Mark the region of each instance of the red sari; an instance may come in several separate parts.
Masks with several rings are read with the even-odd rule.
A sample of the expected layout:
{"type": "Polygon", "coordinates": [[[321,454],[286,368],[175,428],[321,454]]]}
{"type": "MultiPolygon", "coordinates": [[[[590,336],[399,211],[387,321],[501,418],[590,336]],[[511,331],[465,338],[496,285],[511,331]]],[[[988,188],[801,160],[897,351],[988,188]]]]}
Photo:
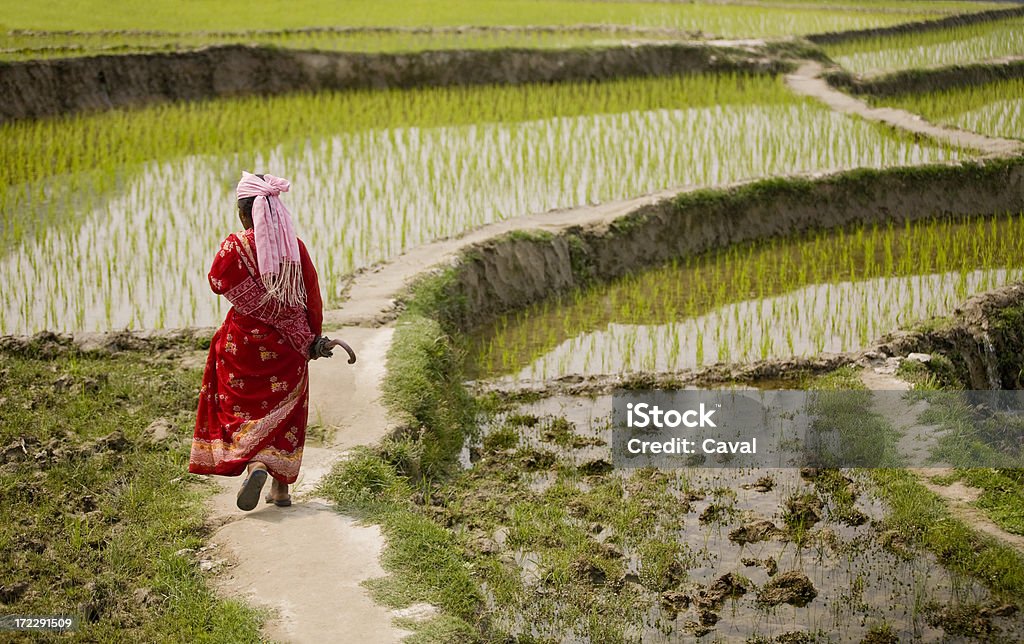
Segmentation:
{"type": "Polygon", "coordinates": [[[213,336],[200,394],[189,468],[191,473],[235,476],[241,474],[250,461],[262,462],[277,480],[290,484],[296,480],[301,462],[308,414],[308,365],[310,344],[322,331],[322,306],[317,275],[303,243],[298,241],[307,300],[305,307],[287,307],[265,298],[266,292],[259,275],[253,229],[227,236],[209,272],[209,282],[213,291],[226,297],[233,305],[223,324],[213,336]]]}

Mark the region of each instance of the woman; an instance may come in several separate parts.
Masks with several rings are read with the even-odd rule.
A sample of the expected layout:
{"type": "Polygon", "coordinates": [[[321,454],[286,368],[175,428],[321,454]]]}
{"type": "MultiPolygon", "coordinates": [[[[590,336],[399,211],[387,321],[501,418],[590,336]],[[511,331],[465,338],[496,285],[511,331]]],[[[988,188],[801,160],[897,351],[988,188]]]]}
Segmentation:
{"type": "Polygon", "coordinates": [[[255,508],[269,472],[274,481],[266,502],[285,507],[291,503],[288,487],[297,478],[302,456],[308,412],[308,360],[331,356],[333,347],[343,346],[353,364],[357,357],[346,343],[321,336],[322,304],[316,272],[303,243],[296,237],[290,215],[278,195],[289,190],[289,182],[276,176],[244,173],[236,189],[239,217],[245,230],[229,235],[221,245],[208,276],[212,291],[226,297],[233,306],[212,340],[200,394],[189,468],[190,473],[236,476],[248,472],[237,496],[237,506],[245,511],[255,508]]]}

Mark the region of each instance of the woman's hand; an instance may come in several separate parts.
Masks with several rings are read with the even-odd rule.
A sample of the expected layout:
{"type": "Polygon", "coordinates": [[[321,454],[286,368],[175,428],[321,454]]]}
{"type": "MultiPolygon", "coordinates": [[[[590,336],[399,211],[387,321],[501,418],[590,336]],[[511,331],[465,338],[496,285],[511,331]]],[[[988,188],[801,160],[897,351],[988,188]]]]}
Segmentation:
{"type": "Polygon", "coordinates": [[[356,354],[350,346],[342,340],[332,339],[325,344],[326,349],[332,349],[339,346],[345,350],[349,357],[348,364],[354,364],[357,359],[356,354]]]}

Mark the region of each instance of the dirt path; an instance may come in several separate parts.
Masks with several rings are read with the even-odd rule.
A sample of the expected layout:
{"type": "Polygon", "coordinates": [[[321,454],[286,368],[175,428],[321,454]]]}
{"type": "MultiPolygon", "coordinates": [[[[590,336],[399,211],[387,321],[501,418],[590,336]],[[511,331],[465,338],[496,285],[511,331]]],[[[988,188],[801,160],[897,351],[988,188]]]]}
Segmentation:
{"type": "Polygon", "coordinates": [[[856,115],[871,121],[880,122],[914,133],[930,137],[950,144],[977,149],[987,156],[1009,156],[1024,153],[1024,143],[1013,140],[991,137],[961,130],[932,124],[915,114],[895,108],[873,108],[861,99],[855,98],[830,86],[821,76],[823,68],[819,62],[805,61],[798,70],[785,76],[786,84],[797,94],[814,98],[824,103],[833,110],[845,114],[856,115]]]}
{"type": "Polygon", "coordinates": [[[384,543],[378,526],[363,524],[334,510],[328,502],[312,494],[318,482],[352,446],[380,441],[388,427],[384,409],[380,406],[378,387],[384,371],[384,357],[393,329],[353,328],[332,334],[347,339],[359,351],[359,361],[351,366],[341,357],[311,363],[310,421],[337,430],[324,447],[308,446],[304,453],[302,472],[293,490],[294,505],[288,509],[264,505],[247,514],[235,508],[235,494],[241,479],[214,477],[221,489],[212,500],[211,564],[222,569],[215,582],[221,592],[273,611],[265,629],[266,636],[276,641],[297,642],[342,641],[368,643],[394,643],[409,633],[392,626],[393,612],[374,603],[359,583],[385,574],[378,561],[384,543]]]}
{"type": "MultiPolygon", "coordinates": [[[[958,480],[949,485],[941,485],[932,481],[936,477],[948,475],[954,472],[953,468],[937,466],[925,468],[907,468],[916,475],[921,485],[944,500],[952,515],[970,527],[1024,553],[1024,536],[1005,531],[981,510],[971,504],[979,498],[982,490],[968,486],[958,480]]],[[[919,404],[877,410],[894,423],[895,428],[904,434],[904,438],[927,436],[926,442],[935,443],[933,427],[919,425],[918,417],[924,407],[919,404]]],[[[910,384],[896,376],[869,367],[862,371],[861,379],[868,388],[873,390],[900,391],[909,390],[910,384]]],[[[900,445],[901,449],[921,449],[920,443],[916,439],[909,445],[902,439],[900,445]]]]}
{"type": "Polygon", "coordinates": [[[325,313],[325,324],[332,327],[349,326],[377,326],[394,319],[395,299],[412,279],[434,267],[448,265],[454,260],[460,251],[476,243],[485,241],[512,231],[546,231],[555,233],[571,227],[597,227],[606,226],[617,218],[647,204],[653,203],[681,192],[684,187],[664,190],[635,198],[523,216],[487,225],[457,237],[428,243],[409,250],[393,260],[358,274],[349,286],[348,297],[342,308],[325,313]]]}

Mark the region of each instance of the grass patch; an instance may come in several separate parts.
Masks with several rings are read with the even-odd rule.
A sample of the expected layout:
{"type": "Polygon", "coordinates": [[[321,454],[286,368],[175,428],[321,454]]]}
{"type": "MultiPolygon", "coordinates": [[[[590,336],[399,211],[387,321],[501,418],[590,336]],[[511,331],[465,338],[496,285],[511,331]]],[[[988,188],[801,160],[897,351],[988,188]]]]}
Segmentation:
{"type": "Polygon", "coordinates": [[[332,472],[321,484],[319,491],[336,504],[339,510],[354,513],[379,525],[388,541],[381,560],[384,567],[393,575],[366,583],[376,600],[389,606],[404,607],[416,602],[429,602],[445,611],[448,615],[441,621],[425,627],[419,634],[420,640],[435,632],[468,631],[482,605],[482,594],[460,555],[461,549],[453,533],[415,510],[409,501],[412,495],[414,482],[401,474],[377,452],[369,448],[361,448],[354,451],[350,458],[338,464],[332,472]]]}
{"type": "Polygon", "coordinates": [[[933,552],[942,564],[952,571],[977,578],[995,592],[1008,598],[1017,599],[1024,595],[1024,556],[992,538],[980,535],[951,514],[943,500],[923,487],[913,473],[897,469],[870,470],[870,476],[877,484],[878,495],[889,504],[890,512],[884,521],[886,527],[895,531],[904,538],[933,552]]]}
{"type": "Polygon", "coordinates": [[[68,352],[52,358],[4,354],[0,378],[0,445],[4,445],[0,481],[4,502],[0,508],[0,545],[6,556],[0,580],[6,590],[17,589],[5,599],[5,612],[23,614],[76,614],[84,618],[81,630],[69,637],[76,641],[131,641],[260,642],[260,614],[238,602],[221,600],[210,590],[191,553],[205,542],[203,498],[206,494],[186,472],[199,372],[133,352],[110,357],[89,357],[68,352]],[[173,438],[155,445],[144,438],[144,430],[157,418],[167,419],[173,438]]]}

